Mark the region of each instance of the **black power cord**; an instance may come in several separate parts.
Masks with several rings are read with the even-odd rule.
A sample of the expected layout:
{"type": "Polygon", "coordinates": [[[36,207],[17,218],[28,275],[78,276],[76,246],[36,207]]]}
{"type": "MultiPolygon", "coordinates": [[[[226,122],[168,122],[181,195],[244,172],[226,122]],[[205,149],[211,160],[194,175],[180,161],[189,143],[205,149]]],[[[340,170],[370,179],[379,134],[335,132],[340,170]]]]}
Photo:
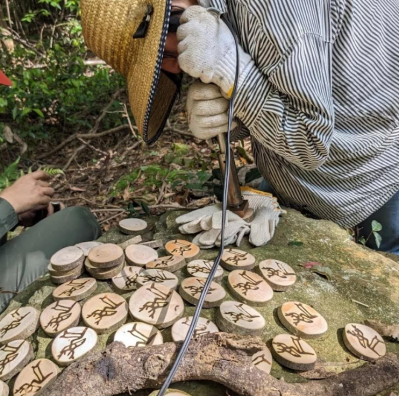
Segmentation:
{"type": "Polygon", "coordinates": [[[238,81],[239,73],[239,46],[237,37],[230,23],[224,18],[222,18],[225,23],[233,35],[236,47],[236,69],[234,85],[229,105],[228,114],[228,128],[226,142],[226,161],[223,190],[222,215],[221,238],[221,243],[218,255],[214,263],[198,302],[192,321],[185,339],[181,347],[177,357],[163,385],[158,394],[158,396],[164,396],[172,381],[180,365],[182,360],[186,353],[199,319],[204,302],[220,262],[224,251],[224,237],[227,207],[231,156],[230,143],[231,128],[234,116],[234,103],[238,81]]]}

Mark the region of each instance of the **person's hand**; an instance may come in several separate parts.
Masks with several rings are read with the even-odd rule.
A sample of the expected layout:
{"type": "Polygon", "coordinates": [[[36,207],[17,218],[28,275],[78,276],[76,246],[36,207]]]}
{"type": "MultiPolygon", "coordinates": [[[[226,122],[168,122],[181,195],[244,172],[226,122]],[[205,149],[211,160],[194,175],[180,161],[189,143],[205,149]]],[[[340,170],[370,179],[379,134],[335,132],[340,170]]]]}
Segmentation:
{"type": "Polygon", "coordinates": [[[51,177],[42,171],[37,171],[24,176],[19,179],[11,186],[5,189],[0,195],[0,197],[8,201],[13,207],[16,213],[19,215],[26,212],[32,211],[36,211],[47,208],[50,203],[51,198],[54,194],[54,190],[48,182],[51,177]]]}
{"type": "Polygon", "coordinates": [[[212,138],[220,134],[228,131],[228,111],[229,101],[223,97],[218,86],[211,84],[205,84],[198,80],[189,87],[187,98],[187,109],[189,128],[195,137],[205,140],[212,138]]]}
{"type": "MultiPolygon", "coordinates": [[[[178,47],[178,61],[181,69],[192,77],[199,78],[205,83],[214,83],[220,87],[224,96],[230,98],[233,89],[236,71],[236,47],[233,35],[225,23],[221,20],[219,16],[211,12],[200,6],[192,6],[187,9],[181,17],[180,22],[181,24],[177,31],[178,47]]],[[[240,62],[239,69],[240,80],[241,82],[250,69],[249,65],[253,63],[252,58],[239,47],[239,58],[240,62]]]]}

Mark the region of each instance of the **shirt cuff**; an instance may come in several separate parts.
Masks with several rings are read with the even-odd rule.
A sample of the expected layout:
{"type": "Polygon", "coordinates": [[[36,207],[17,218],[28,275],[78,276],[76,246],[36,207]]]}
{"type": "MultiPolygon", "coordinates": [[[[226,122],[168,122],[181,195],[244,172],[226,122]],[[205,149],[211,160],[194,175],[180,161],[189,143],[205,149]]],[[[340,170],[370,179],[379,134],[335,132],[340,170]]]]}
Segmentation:
{"type": "Polygon", "coordinates": [[[250,131],[251,128],[261,114],[263,105],[266,103],[267,99],[271,92],[271,84],[268,79],[257,67],[253,61],[249,71],[245,73],[246,75],[244,80],[238,84],[238,88],[235,106],[235,116],[241,120],[250,131]]]}
{"type": "Polygon", "coordinates": [[[2,198],[0,198],[0,237],[1,237],[11,230],[17,225],[18,225],[18,217],[12,205],[6,200],[2,198]]]}

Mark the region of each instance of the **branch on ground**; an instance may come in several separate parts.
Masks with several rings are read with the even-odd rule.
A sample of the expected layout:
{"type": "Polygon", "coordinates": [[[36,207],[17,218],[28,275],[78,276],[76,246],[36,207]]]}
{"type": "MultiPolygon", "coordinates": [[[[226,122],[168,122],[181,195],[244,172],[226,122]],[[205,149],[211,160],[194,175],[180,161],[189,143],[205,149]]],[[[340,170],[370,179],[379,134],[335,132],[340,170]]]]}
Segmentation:
{"type": "MultiPolygon", "coordinates": [[[[241,395],[251,396],[372,396],[390,388],[399,382],[399,361],[397,355],[389,354],[372,364],[367,363],[361,367],[324,380],[293,384],[289,384],[278,380],[254,367],[251,362],[254,354],[266,347],[259,338],[245,337],[223,333],[204,335],[193,340],[174,378],[174,382],[194,380],[210,380],[221,384],[241,395]]],[[[126,349],[122,343],[113,343],[104,351],[91,353],[86,357],[67,368],[55,383],[48,387],[41,396],[57,395],[62,388],[64,396],[112,396],[127,392],[131,393],[144,389],[160,388],[181,345],[172,343],[142,348],[126,349]]]]}

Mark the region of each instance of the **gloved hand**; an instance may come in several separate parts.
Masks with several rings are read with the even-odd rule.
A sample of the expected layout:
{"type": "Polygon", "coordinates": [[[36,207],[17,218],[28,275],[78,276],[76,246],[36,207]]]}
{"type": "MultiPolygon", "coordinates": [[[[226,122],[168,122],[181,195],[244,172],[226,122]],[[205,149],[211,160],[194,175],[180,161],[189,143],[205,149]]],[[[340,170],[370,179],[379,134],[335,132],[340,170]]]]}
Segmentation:
{"type": "MultiPolygon", "coordinates": [[[[189,87],[187,101],[187,110],[189,127],[195,137],[206,140],[228,131],[228,111],[229,101],[223,97],[218,86],[211,84],[205,84],[198,80],[189,87]]],[[[234,128],[236,124],[234,122],[232,128],[234,128]]]]}
{"type": "MultiPolygon", "coordinates": [[[[180,21],[180,26],[177,31],[178,47],[178,61],[181,69],[193,77],[200,78],[203,83],[213,83],[220,87],[224,96],[230,98],[234,85],[236,70],[236,47],[233,35],[227,26],[216,13],[207,10],[200,6],[190,6],[182,15],[180,21]]],[[[250,56],[239,46],[239,81],[243,81],[253,62],[250,56]]]]}
{"type": "MultiPolygon", "coordinates": [[[[230,245],[235,243],[240,246],[243,236],[249,234],[250,243],[256,246],[265,246],[273,236],[282,211],[279,206],[276,199],[270,194],[261,192],[248,188],[242,188],[243,198],[249,201],[249,207],[254,210],[254,216],[252,222],[247,222],[234,213],[227,211],[227,218],[225,232],[225,246],[230,245]]],[[[221,241],[222,209],[222,205],[218,204],[213,206],[203,208],[181,216],[176,219],[177,224],[182,224],[179,229],[182,234],[198,234],[192,241],[203,249],[207,249],[216,246],[220,246],[221,241]]]]}

